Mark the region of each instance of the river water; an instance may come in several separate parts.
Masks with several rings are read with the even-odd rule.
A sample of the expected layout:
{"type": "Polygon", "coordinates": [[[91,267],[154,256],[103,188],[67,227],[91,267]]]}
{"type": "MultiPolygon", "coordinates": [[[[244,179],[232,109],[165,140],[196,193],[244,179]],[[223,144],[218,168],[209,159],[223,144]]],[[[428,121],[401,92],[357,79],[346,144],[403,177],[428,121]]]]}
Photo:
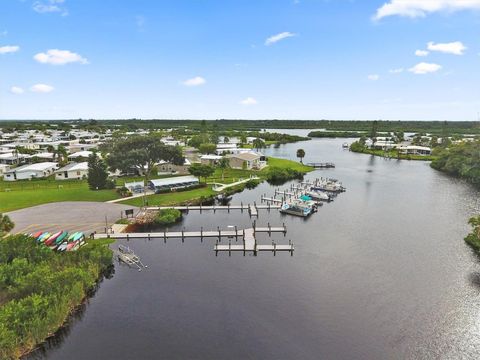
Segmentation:
{"type": "MultiPolygon", "coordinates": [[[[102,282],[98,290],[81,312],[71,322],[66,335],[48,345],[43,353],[37,353],[31,358],[66,359],[240,359],[425,359],[480,358],[480,261],[462,241],[468,230],[467,219],[480,210],[479,193],[469,185],[433,170],[424,162],[389,160],[342,150],[343,139],[317,139],[268,149],[267,155],[294,159],[297,148],[305,149],[307,161],[333,161],[337,168],[312,172],[307,178],[323,176],[339,178],[348,190],[307,220],[260,210],[258,225],[286,223],[288,234],[271,236],[280,243],[295,242],[295,255],[262,253],[257,256],[220,253],[217,258],[213,250],[214,240],[170,240],[165,244],[160,240],[135,240],[128,243],[149,267],[141,272],[116,264],[114,277],[102,282]]],[[[229,225],[250,226],[251,220],[246,213],[191,213],[175,228],[200,229],[225,228],[229,225]]],[[[274,188],[265,183],[254,189],[235,195],[231,203],[259,201],[261,194],[272,195],[274,188]]],[[[266,243],[270,241],[267,235],[261,239],[266,243]]]]}

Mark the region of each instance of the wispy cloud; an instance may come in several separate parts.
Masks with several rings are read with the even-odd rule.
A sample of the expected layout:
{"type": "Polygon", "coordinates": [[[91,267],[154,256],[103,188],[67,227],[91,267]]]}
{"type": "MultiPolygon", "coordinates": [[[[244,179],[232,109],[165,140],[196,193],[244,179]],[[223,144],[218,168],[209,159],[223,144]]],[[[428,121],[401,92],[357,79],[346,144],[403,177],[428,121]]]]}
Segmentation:
{"type": "Polygon", "coordinates": [[[203,77],[199,76],[197,76],[186,80],[182,82],[183,85],[191,87],[203,85],[207,82],[206,81],[203,77]]]}
{"type": "Polygon", "coordinates": [[[415,74],[422,74],[433,73],[439,71],[442,67],[442,66],[438,64],[432,63],[421,62],[409,69],[409,71],[415,74]]]}
{"type": "Polygon", "coordinates": [[[20,50],[20,47],[15,45],[16,46],[10,45],[6,45],[8,46],[4,46],[0,47],[0,54],[14,53],[20,50]]]}
{"type": "Polygon", "coordinates": [[[37,93],[49,93],[53,91],[54,89],[54,87],[46,84],[36,84],[30,87],[30,91],[37,93]]]}
{"type": "Polygon", "coordinates": [[[401,73],[405,70],[402,68],[397,68],[389,70],[389,73],[396,74],[401,73]]]}
{"type": "Polygon", "coordinates": [[[12,86],[10,89],[10,91],[12,94],[16,94],[19,95],[24,93],[24,89],[20,87],[16,86],[12,86]]]}
{"type": "Polygon", "coordinates": [[[429,52],[430,51],[422,50],[416,50],[415,53],[416,56],[423,57],[428,56],[429,52]]]}
{"type": "Polygon", "coordinates": [[[287,38],[296,36],[296,34],[289,32],[282,32],[275,35],[271,36],[265,40],[265,45],[268,46],[285,39],[287,38]]]}
{"type": "Polygon", "coordinates": [[[371,74],[367,76],[368,80],[373,81],[375,81],[379,80],[380,76],[377,74],[371,74]]]}
{"type": "Polygon", "coordinates": [[[43,64],[60,65],[64,65],[69,63],[73,63],[88,64],[88,60],[80,55],[76,53],[67,50],[51,49],[44,52],[34,55],[34,59],[39,62],[43,64]]]}
{"type": "Polygon", "coordinates": [[[59,13],[63,16],[64,16],[68,15],[68,11],[64,4],[66,0],[43,0],[41,1],[36,1],[34,2],[32,7],[35,12],[40,13],[59,13]]]}
{"type": "Polygon", "coordinates": [[[255,98],[251,97],[248,97],[240,101],[240,104],[247,106],[255,105],[258,104],[257,100],[255,98]]]}
{"type": "Polygon", "coordinates": [[[451,12],[463,10],[469,10],[480,9],[480,0],[391,0],[377,9],[376,13],[373,18],[376,20],[390,16],[401,16],[414,18],[417,17],[425,17],[427,14],[442,11],[447,12],[451,12]]]}
{"type": "Polygon", "coordinates": [[[429,42],[427,46],[428,50],[457,55],[463,55],[465,50],[468,48],[461,42],[459,41],[455,41],[457,42],[443,43],[439,43],[435,44],[434,42],[429,42]]]}

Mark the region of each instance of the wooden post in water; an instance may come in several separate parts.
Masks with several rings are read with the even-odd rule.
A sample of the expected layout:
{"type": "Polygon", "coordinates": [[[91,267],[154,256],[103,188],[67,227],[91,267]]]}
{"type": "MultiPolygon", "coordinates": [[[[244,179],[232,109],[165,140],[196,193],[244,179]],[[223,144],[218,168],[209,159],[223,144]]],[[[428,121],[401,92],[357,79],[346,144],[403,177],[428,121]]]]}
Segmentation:
{"type": "Polygon", "coordinates": [[[203,226],[202,226],[200,232],[200,236],[202,244],[203,242],[203,226]]]}

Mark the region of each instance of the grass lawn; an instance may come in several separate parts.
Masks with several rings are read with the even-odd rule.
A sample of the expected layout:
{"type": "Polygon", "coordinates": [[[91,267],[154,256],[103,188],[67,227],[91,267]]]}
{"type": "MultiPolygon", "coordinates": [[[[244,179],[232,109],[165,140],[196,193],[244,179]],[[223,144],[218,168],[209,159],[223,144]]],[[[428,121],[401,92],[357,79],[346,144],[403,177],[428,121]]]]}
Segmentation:
{"type": "MultiPolygon", "coordinates": [[[[119,198],[115,190],[107,190],[93,191],[89,190],[86,180],[79,180],[61,181],[51,179],[43,180],[8,182],[0,181],[0,212],[5,212],[47,203],[66,201],[94,201],[103,202],[119,198]]],[[[209,182],[217,182],[229,184],[239,180],[249,178],[252,174],[264,179],[270,167],[290,168],[303,172],[310,172],[312,168],[295,161],[275,158],[268,158],[268,167],[260,171],[255,171],[236,169],[226,169],[223,181],[220,169],[216,169],[214,175],[206,180],[209,182]]],[[[153,195],[148,196],[148,204],[153,205],[171,205],[178,204],[204,197],[210,197],[216,193],[209,187],[187,191],[153,195]]],[[[124,201],[121,203],[137,206],[143,206],[143,201],[141,197],[124,201]]],[[[117,185],[122,185],[126,182],[142,180],[143,178],[124,177],[117,180],[117,185]]]]}
{"type": "Polygon", "coordinates": [[[66,201],[95,201],[102,202],[115,199],[119,197],[115,191],[116,190],[103,190],[95,191],[89,190],[87,184],[83,184],[83,186],[69,188],[65,187],[60,189],[56,188],[51,189],[47,188],[43,188],[35,190],[21,190],[5,192],[0,192],[0,212],[6,212],[19,209],[47,203],[66,201]]]}
{"type": "MultiPolygon", "coordinates": [[[[283,159],[271,157],[269,158],[268,159],[268,163],[269,167],[289,168],[295,170],[302,172],[309,172],[314,170],[314,168],[306,165],[304,165],[299,162],[283,159]]],[[[262,172],[268,170],[268,167],[264,169],[263,168],[262,172]]]]}
{"type": "MultiPolygon", "coordinates": [[[[200,188],[187,191],[166,193],[162,194],[148,195],[147,198],[149,205],[166,206],[177,205],[189,201],[199,199],[202,197],[207,197],[217,194],[209,186],[204,188],[200,188]]],[[[143,197],[139,197],[119,202],[122,204],[136,206],[143,206],[143,197]]]]}

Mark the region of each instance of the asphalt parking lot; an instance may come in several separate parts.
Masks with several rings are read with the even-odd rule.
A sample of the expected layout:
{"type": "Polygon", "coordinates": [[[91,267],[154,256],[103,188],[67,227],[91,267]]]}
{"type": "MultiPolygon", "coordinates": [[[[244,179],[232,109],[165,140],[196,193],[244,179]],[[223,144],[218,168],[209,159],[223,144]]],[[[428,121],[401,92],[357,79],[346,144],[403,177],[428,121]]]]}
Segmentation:
{"type": "Polygon", "coordinates": [[[92,202],[56,202],[10,212],[7,214],[15,224],[14,233],[31,233],[39,231],[43,231],[56,232],[61,230],[65,230],[69,232],[82,231],[87,235],[95,231],[100,232],[104,232],[106,226],[109,227],[122,216],[125,217],[125,210],[134,209],[134,215],[139,209],[131,206],[112,203],[92,202]]]}

